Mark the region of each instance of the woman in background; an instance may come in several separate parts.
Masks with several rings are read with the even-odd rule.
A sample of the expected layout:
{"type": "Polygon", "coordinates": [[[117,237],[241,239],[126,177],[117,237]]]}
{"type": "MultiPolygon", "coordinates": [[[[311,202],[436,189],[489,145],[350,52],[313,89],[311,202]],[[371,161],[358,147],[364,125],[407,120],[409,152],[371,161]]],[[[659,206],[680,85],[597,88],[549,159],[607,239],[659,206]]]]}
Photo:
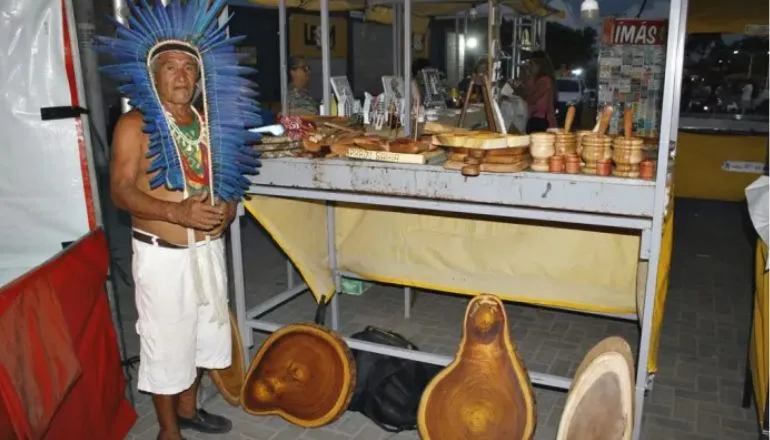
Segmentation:
{"type": "Polygon", "coordinates": [[[526,129],[526,133],[543,132],[550,128],[556,128],[555,106],[556,96],[554,69],[547,55],[542,51],[537,51],[532,53],[527,65],[527,72],[522,86],[518,87],[517,94],[525,98],[529,109],[529,116],[526,129]]]}
{"type": "Polygon", "coordinates": [[[290,83],[288,89],[287,103],[289,116],[299,116],[318,115],[320,102],[310,95],[308,88],[310,77],[310,69],[305,58],[291,56],[288,65],[290,83]]]}

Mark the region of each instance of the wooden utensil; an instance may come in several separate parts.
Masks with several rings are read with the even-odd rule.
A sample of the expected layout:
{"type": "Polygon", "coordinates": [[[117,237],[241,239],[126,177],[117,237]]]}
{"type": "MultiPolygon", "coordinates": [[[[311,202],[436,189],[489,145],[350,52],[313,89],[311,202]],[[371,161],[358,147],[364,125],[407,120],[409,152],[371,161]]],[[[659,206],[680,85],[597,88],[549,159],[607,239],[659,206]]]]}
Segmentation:
{"type": "Polygon", "coordinates": [[[603,110],[599,121],[598,126],[594,131],[597,133],[602,135],[605,134],[609,126],[614,110],[613,106],[606,106],[603,110]]]}
{"type": "Polygon", "coordinates": [[[629,140],[633,135],[633,110],[630,108],[626,108],[624,112],[624,137],[629,140]]]}
{"type": "Polygon", "coordinates": [[[480,295],[471,300],[466,310],[463,328],[463,335],[455,359],[431,381],[422,396],[418,412],[418,429],[422,440],[454,440],[477,439],[492,440],[531,439],[534,433],[536,418],[534,395],[526,370],[511,339],[504,305],[500,299],[492,295],[480,295]]]}
{"type": "Polygon", "coordinates": [[[570,388],[558,429],[556,440],[590,439],[601,440],[630,440],[633,432],[633,401],[634,363],[630,347],[626,341],[618,337],[610,337],[597,344],[586,356],[580,365],[570,388]]]}
{"type": "Polygon", "coordinates": [[[567,113],[565,119],[564,128],[564,132],[569,133],[573,124],[574,119],[576,114],[576,110],[575,106],[571,105],[567,108],[567,113]]]}
{"type": "Polygon", "coordinates": [[[326,298],[322,296],[316,315],[316,323],[290,324],[271,334],[259,349],[246,376],[241,396],[241,402],[245,411],[253,416],[277,415],[291,423],[306,428],[323,426],[336,420],[347,408],[355,388],[356,373],[354,359],[345,341],[331,331],[321,326],[324,321],[326,298]]]}
{"type": "Polygon", "coordinates": [[[612,118],[612,113],[615,111],[610,104],[604,108],[599,116],[599,120],[594,127],[593,132],[596,133],[602,134],[606,133],[610,125],[610,121],[612,118]]]}

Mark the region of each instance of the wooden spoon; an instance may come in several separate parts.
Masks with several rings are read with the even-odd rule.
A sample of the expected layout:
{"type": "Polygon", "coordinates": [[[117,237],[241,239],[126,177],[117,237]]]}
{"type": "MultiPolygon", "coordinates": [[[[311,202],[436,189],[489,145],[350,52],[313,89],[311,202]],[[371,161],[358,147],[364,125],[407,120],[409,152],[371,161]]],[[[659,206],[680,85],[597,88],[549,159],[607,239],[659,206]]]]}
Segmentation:
{"type": "Polygon", "coordinates": [[[568,134],[571,130],[572,125],[576,114],[576,110],[575,106],[570,105],[567,110],[567,113],[565,119],[564,128],[564,132],[568,134]]]}
{"type": "Polygon", "coordinates": [[[633,109],[627,107],[624,111],[624,137],[629,140],[633,135],[633,109]]]}

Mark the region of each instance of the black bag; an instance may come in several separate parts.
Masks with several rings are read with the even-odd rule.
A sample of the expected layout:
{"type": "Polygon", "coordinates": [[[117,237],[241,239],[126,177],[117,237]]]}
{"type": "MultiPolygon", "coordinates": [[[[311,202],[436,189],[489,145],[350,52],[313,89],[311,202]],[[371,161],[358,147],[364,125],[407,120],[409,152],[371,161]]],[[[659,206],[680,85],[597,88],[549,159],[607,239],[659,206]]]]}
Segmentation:
{"type": "MultiPolygon", "coordinates": [[[[363,414],[384,430],[391,432],[417,429],[417,414],[421,396],[431,379],[440,371],[441,367],[379,354],[362,351],[354,351],[357,378],[356,387],[349,409],[363,414]]],[[[353,335],[353,339],[413,350],[419,350],[416,346],[399,334],[387,331],[368,325],[364,330],[353,335]]]]}

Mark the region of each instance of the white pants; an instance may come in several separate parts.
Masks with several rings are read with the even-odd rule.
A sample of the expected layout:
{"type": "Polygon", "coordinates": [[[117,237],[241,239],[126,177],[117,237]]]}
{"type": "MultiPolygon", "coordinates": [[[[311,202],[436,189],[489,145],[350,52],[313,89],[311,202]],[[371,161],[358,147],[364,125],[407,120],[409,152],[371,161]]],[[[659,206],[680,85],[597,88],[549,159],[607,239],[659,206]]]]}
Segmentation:
{"type": "Polygon", "coordinates": [[[136,329],[140,339],[140,364],[138,378],[138,390],[161,395],[173,395],[188,389],[196,378],[197,368],[214,369],[228,368],[231,363],[231,337],[229,325],[217,322],[214,318],[215,309],[212,301],[227,301],[227,277],[224,250],[224,239],[212,240],[208,246],[202,241],[194,249],[176,249],[160,247],[133,239],[133,275],[135,283],[135,298],[138,314],[136,329]],[[193,251],[197,252],[202,284],[215,286],[208,304],[200,305],[190,256],[193,251]]]}

